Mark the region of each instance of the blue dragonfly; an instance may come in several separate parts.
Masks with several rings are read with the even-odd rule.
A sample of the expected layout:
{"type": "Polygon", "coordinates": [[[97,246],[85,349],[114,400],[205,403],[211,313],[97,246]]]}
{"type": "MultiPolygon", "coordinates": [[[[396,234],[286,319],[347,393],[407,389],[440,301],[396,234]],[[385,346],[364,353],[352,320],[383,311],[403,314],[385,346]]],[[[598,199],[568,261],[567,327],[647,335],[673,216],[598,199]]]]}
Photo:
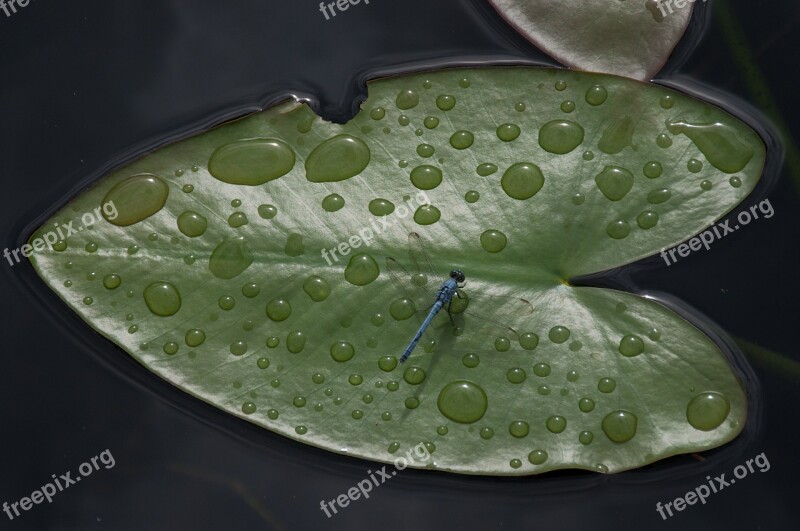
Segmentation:
{"type": "Polygon", "coordinates": [[[469,315],[475,322],[483,326],[487,325],[500,333],[509,333],[517,335],[514,329],[492,318],[480,315],[472,310],[467,310],[468,305],[475,305],[476,300],[491,300],[494,306],[500,305],[501,309],[498,313],[507,318],[512,319],[533,313],[533,306],[522,298],[485,296],[474,299],[467,296],[463,289],[466,283],[466,275],[461,269],[452,269],[447,279],[438,274],[427,254],[420,237],[415,231],[408,236],[409,252],[414,272],[410,272],[391,256],[386,259],[388,269],[398,286],[412,297],[412,301],[434,301],[426,310],[427,314],[420,327],[406,348],[399,361],[402,364],[408,359],[435,318],[442,309],[446,310],[454,329],[460,329],[453,316],[469,315]],[[428,284],[428,276],[437,281],[438,288],[432,289],[428,284]]]}

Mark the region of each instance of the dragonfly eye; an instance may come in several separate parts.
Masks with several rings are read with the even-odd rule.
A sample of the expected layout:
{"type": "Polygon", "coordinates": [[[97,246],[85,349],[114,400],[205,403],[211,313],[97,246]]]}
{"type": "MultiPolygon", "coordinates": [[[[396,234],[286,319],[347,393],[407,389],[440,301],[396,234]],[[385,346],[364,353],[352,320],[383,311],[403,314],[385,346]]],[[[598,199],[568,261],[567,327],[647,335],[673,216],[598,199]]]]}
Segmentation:
{"type": "Polygon", "coordinates": [[[465,280],[465,276],[463,272],[459,270],[454,270],[450,272],[450,277],[457,281],[459,283],[463,283],[465,280]]]}

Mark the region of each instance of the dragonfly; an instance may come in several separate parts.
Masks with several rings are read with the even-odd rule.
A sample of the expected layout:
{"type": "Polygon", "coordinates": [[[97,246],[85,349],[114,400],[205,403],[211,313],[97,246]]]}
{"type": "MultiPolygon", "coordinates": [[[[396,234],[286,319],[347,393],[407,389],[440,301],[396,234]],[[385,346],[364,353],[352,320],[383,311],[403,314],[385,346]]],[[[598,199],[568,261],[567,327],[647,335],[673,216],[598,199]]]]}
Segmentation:
{"type": "MultiPolygon", "coordinates": [[[[460,269],[452,269],[446,279],[437,273],[423,245],[419,233],[413,232],[408,236],[409,251],[413,272],[410,272],[391,256],[386,258],[387,267],[396,284],[416,301],[433,301],[426,310],[427,314],[421,325],[409,343],[399,361],[401,365],[410,357],[436,316],[444,309],[447,313],[454,328],[458,328],[453,315],[467,314],[478,323],[488,324],[496,329],[518,335],[514,329],[490,317],[477,314],[474,310],[466,310],[467,306],[476,302],[462,291],[466,284],[466,274],[460,269]],[[429,276],[440,281],[435,283],[439,287],[433,290],[428,284],[429,276]]],[[[498,300],[502,304],[499,313],[508,318],[516,318],[533,313],[533,308],[530,302],[520,298],[485,296],[478,299],[491,300],[496,304],[498,300]]]]}

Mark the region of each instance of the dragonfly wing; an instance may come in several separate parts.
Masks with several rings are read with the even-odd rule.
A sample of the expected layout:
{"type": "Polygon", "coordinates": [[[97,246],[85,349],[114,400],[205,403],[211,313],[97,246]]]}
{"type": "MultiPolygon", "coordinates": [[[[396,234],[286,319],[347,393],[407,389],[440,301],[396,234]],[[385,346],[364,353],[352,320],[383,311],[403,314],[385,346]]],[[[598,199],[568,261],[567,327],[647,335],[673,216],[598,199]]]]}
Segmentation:
{"type": "Polygon", "coordinates": [[[422,243],[420,235],[415,232],[411,232],[408,237],[409,253],[412,263],[415,272],[420,272],[424,274],[432,276],[434,283],[441,283],[445,277],[439,274],[430,259],[422,243]]]}
{"type": "Polygon", "coordinates": [[[516,328],[525,323],[525,317],[533,314],[534,309],[531,303],[524,299],[516,297],[503,297],[484,295],[470,297],[468,307],[463,313],[466,318],[464,324],[466,331],[479,331],[485,333],[505,335],[517,335],[516,328]]]}

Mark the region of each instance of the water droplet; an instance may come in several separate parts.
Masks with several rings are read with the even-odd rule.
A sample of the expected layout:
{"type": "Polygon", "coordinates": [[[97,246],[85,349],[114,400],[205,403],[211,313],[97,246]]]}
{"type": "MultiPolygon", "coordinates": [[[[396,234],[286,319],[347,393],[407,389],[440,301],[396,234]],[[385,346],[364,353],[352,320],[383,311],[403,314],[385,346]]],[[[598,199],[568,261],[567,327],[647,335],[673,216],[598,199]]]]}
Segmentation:
{"type": "Polygon", "coordinates": [[[419,189],[424,190],[430,190],[438,187],[441,183],[444,175],[440,169],[429,165],[422,165],[412,169],[410,176],[412,184],[419,189]]]}
{"type": "Polygon", "coordinates": [[[306,178],[310,181],[316,183],[339,182],[353,177],[359,174],[368,166],[371,156],[369,148],[363,141],[349,135],[341,134],[327,140],[316,147],[308,157],[305,164],[306,178]]]}
{"type": "Polygon", "coordinates": [[[563,326],[554,326],[549,332],[548,336],[550,340],[554,343],[559,344],[566,342],[569,338],[571,333],[569,329],[563,326]]]}
{"type": "Polygon", "coordinates": [[[593,433],[590,431],[582,431],[579,435],[579,442],[584,445],[588,445],[592,443],[593,439],[593,433]]]}
{"type": "Polygon", "coordinates": [[[547,461],[548,455],[546,451],[540,450],[535,450],[530,452],[528,456],[529,463],[536,465],[540,465],[547,461]]]}
{"type": "Polygon", "coordinates": [[[519,342],[522,348],[526,350],[534,350],[538,346],[539,342],[539,338],[537,334],[533,333],[525,333],[520,336],[519,342]]]}
{"type": "Polygon", "coordinates": [[[506,376],[508,381],[513,384],[519,384],[525,381],[526,377],[526,374],[524,370],[520,368],[513,368],[508,371],[506,376]]]}
{"type": "Polygon", "coordinates": [[[305,252],[305,246],[303,242],[303,236],[299,234],[294,233],[288,235],[284,248],[284,252],[287,256],[294,257],[302,256],[305,252]]]}
{"type": "Polygon", "coordinates": [[[243,237],[225,239],[214,250],[209,260],[209,269],[217,278],[226,279],[231,279],[237,276],[246,270],[252,263],[254,259],[245,242],[243,237]]]}
{"type": "Polygon", "coordinates": [[[617,410],[607,415],[602,422],[602,428],[608,438],[615,443],[623,443],[632,439],[636,433],[638,419],[634,414],[623,410],[617,410]]]}
{"type": "Polygon", "coordinates": [[[544,363],[537,363],[533,368],[534,374],[540,377],[548,377],[551,373],[551,368],[548,364],[544,363]]]}
{"type": "Polygon", "coordinates": [[[373,215],[378,216],[385,216],[389,215],[395,211],[395,205],[389,201],[385,199],[378,198],[373,200],[369,204],[369,210],[373,215]]]}
{"type": "Polygon", "coordinates": [[[432,205],[422,205],[415,211],[414,220],[417,224],[425,226],[434,224],[439,221],[441,217],[441,213],[439,209],[432,205]]]}
{"type": "Polygon", "coordinates": [[[267,339],[266,342],[267,347],[271,348],[275,348],[280,344],[280,340],[278,337],[272,336],[267,339]]]}
{"type": "Polygon", "coordinates": [[[393,301],[390,306],[390,314],[394,319],[399,321],[406,320],[413,316],[416,312],[416,308],[413,301],[407,298],[401,298],[393,301]]]}
{"type": "Polygon", "coordinates": [[[619,201],[629,193],[633,186],[634,182],[634,178],[631,172],[624,168],[613,166],[606,166],[602,172],[595,177],[595,181],[598,187],[605,196],[607,198],[612,201],[619,201]]]}
{"type": "Polygon", "coordinates": [[[579,408],[582,412],[587,413],[593,411],[595,407],[595,403],[592,399],[588,398],[582,398],[579,402],[579,408]]]}
{"type": "Polygon", "coordinates": [[[566,100],[561,103],[560,108],[564,113],[571,113],[576,109],[576,105],[574,101],[570,100],[566,100]]]}
{"type": "Polygon", "coordinates": [[[254,298],[258,296],[260,292],[260,288],[257,284],[253,283],[248,283],[243,286],[241,290],[243,295],[248,298],[254,298]]]}
{"type": "Polygon", "coordinates": [[[357,286],[365,286],[371,283],[378,278],[380,271],[377,263],[370,255],[364,254],[353,255],[350,260],[345,270],[344,275],[345,279],[350,283],[357,286]]]}
{"type": "Polygon", "coordinates": [[[333,193],[327,196],[323,199],[322,203],[322,207],[325,211],[330,212],[335,212],[341,209],[345,206],[345,200],[338,194],[333,193]]]}
{"type": "Polygon", "coordinates": [[[320,277],[316,276],[310,276],[304,281],[303,288],[305,292],[313,301],[318,302],[326,300],[329,296],[331,292],[331,288],[329,283],[320,277]]]}
{"type": "Polygon", "coordinates": [[[495,165],[490,163],[482,163],[477,167],[476,171],[479,176],[485,177],[493,174],[497,172],[499,168],[495,165]]]}
{"type": "Polygon", "coordinates": [[[243,413],[249,415],[255,412],[257,408],[255,404],[252,402],[246,402],[242,405],[242,409],[241,407],[243,413]]]}
{"type": "Polygon", "coordinates": [[[266,358],[263,357],[258,359],[256,363],[260,370],[261,369],[267,369],[270,365],[270,361],[266,358]]]}
{"type": "Polygon", "coordinates": [[[300,352],[304,349],[306,342],[306,336],[302,331],[296,330],[289,333],[286,340],[287,350],[291,353],[296,354],[300,352]]]}
{"type": "Polygon", "coordinates": [[[190,184],[186,184],[182,187],[182,191],[185,193],[192,193],[194,189],[194,186],[190,184]]]}
{"type": "Polygon", "coordinates": [[[579,146],[584,141],[584,129],[578,124],[574,122],[566,120],[555,120],[546,124],[540,129],[539,136],[539,144],[544,150],[554,154],[565,154],[569,153],[579,146]]]}
{"type": "Polygon", "coordinates": [[[438,126],[440,122],[438,118],[430,116],[429,116],[425,118],[423,122],[425,127],[429,129],[434,129],[438,126]]]}
{"type": "Polygon", "coordinates": [[[567,380],[570,382],[576,382],[579,378],[579,374],[576,370],[572,370],[567,373],[567,380]]]}
{"type": "Polygon", "coordinates": [[[121,285],[122,281],[121,276],[114,274],[110,274],[105,276],[103,280],[103,284],[106,289],[112,290],[117,288],[121,285]]]}
{"type": "Polygon", "coordinates": [[[274,299],[269,302],[266,307],[266,314],[272,321],[281,322],[289,318],[293,312],[290,304],[287,300],[278,298],[280,299],[274,299]]]}
{"type": "Polygon", "coordinates": [[[557,434],[562,432],[566,429],[567,423],[567,419],[561,416],[556,415],[549,417],[546,421],[546,428],[551,432],[557,434]]]}
{"type": "Polygon", "coordinates": [[[346,362],[353,358],[355,354],[355,349],[352,344],[344,341],[340,341],[333,344],[330,348],[330,354],[333,359],[338,362],[346,362]]]}
{"type": "Polygon", "coordinates": [[[462,361],[463,365],[468,368],[474,368],[478,366],[480,362],[479,356],[473,353],[469,353],[463,356],[462,361]]]}
{"type": "Polygon", "coordinates": [[[687,169],[692,173],[698,173],[703,170],[703,166],[702,162],[696,159],[692,159],[688,161],[687,165],[687,169]]]}
{"type": "Polygon", "coordinates": [[[406,126],[410,124],[410,120],[408,116],[404,115],[400,115],[398,118],[398,124],[402,126],[406,126]]]}
{"type": "Polygon", "coordinates": [[[480,198],[480,196],[479,192],[472,190],[468,191],[465,195],[465,199],[468,203],[473,204],[477,202],[480,198]]]}
{"type": "Polygon", "coordinates": [[[102,206],[111,202],[114,206],[116,215],[112,220],[104,208],[101,215],[110,223],[116,226],[129,226],[139,222],[157,213],[165,206],[169,193],[169,187],[165,181],[155,175],[149,174],[140,174],[128,178],[116,184],[106,195],[102,202],[102,206]]]}
{"type": "Polygon", "coordinates": [[[507,123],[501,125],[497,128],[496,133],[499,139],[505,142],[510,142],[515,140],[520,136],[521,132],[520,127],[514,124],[507,123]]]}
{"type": "Polygon", "coordinates": [[[555,83],[555,89],[558,91],[562,91],[566,89],[567,88],[567,84],[564,80],[560,80],[555,83]]]}
{"type": "Polygon", "coordinates": [[[522,438],[526,437],[529,433],[529,423],[522,421],[513,421],[509,426],[509,432],[513,437],[518,438],[522,438]]]}
{"type": "Polygon", "coordinates": [[[192,347],[196,347],[204,343],[206,338],[205,334],[202,330],[198,329],[191,329],[186,332],[185,337],[185,342],[187,346],[192,347]]]}
{"type": "Polygon", "coordinates": [[[248,350],[248,346],[246,342],[241,340],[236,340],[230,344],[229,349],[232,354],[236,356],[241,356],[245,354],[248,350]]]}
{"type": "Polygon", "coordinates": [[[90,242],[85,245],[85,250],[90,253],[94,253],[98,250],[98,246],[96,243],[90,242]]]}
{"type": "Polygon", "coordinates": [[[238,228],[247,224],[248,220],[245,214],[241,212],[234,212],[229,216],[228,221],[229,226],[233,228],[238,228]]]}
{"type": "Polygon", "coordinates": [[[451,146],[456,149],[461,150],[467,149],[473,145],[474,141],[474,136],[472,132],[461,130],[457,131],[451,136],[450,141],[451,146]]]}
{"type": "Polygon", "coordinates": [[[672,139],[668,135],[664,134],[660,134],[656,140],[656,144],[661,148],[665,149],[671,147],[673,143],[672,139]]]}
{"type": "Polygon", "coordinates": [[[272,205],[263,204],[258,207],[258,213],[261,218],[266,219],[270,219],[274,218],[277,214],[277,208],[272,205]]]}
{"type": "Polygon", "coordinates": [[[617,386],[617,382],[612,378],[602,378],[597,384],[597,390],[603,393],[613,393],[617,386]]]}
{"type": "Polygon", "coordinates": [[[659,221],[659,217],[657,213],[649,210],[642,212],[637,218],[637,223],[639,227],[646,230],[655,227],[659,221]]]}
{"type": "Polygon", "coordinates": [[[494,343],[495,350],[499,352],[507,352],[510,348],[511,344],[509,339],[502,337],[496,339],[494,343]]]}
{"type": "Polygon", "coordinates": [[[544,184],[545,179],[539,167],[532,163],[516,163],[507,169],[501,180],[501,185],[506,194],[514,199],[525,200],[530,198],[540,191],[544,184]]]}
{"type": "Polygon", "coordinates": [[[482,248],[489,253],[498,253],[505,249],[507,242],[507,237],[502,232],[495,230],[487,230],[481,234],[480,241],[482,248]]]}
{"type": "Polygon", "coordinates": [[[448,383],[441,391],[438,398],[438,408],[443,415],[453,421],[465,424],[474,423],[482,418],[488,406],[488,399],[484,390],[476,384],[468,381],[461,380],[448,383]]]}
{"type": "Polygon", "coordinates": [[[94,301],[92,297],[88,297],[88,296],[83,299],[83,303],[88,306],[89,305],[93,304],[94,301]]]}
{"type": "Polygon", "coordinates": [[[213,152],[208,164],[208,169],[210,174],[217,179],[228,184],[254,186],[260,185],[283,176],[290,172],[295,165],[296,159],[294,151],[285,143],[280,140],[267,138],[258,138],[236,141],[220,147],[213,152]]]}
{"type": "Polygon", "coordinates": [[[304,435],[306,434],[308,430],[306,426],[300,425],[295,428],[295,432],[300,435],[304,435]]]}
{"type": "Polygon", "coordinates": [[[587,92],[585,98],[588,103],[593,106],[598,106],[603,104],[607,100],[608,94],[605,88],[599,85],[593,85],[587,92]]]}
{"type": "Polygon", "coordinates": [[[370,113],[370,117],[374,120],[378,121],[383,119],[385,117],[386,113],[385,109],[381,107],[375,107],[370,113]]]}
{"type": "Polygon", "coordinates": [[[419,96],[414,90],[407,89],[399,93],[396,99],[396,105],[398,109],[403,110],[408,110],[416,107],[419,103],[419,96]]]}
{"type": "Polygon", "coordinates": [[[407,368],[404,372],[403,377],[404,380],[411,385],[418,385],[422,383],[425,379],[426,375],[425,371],[421,368],[414,366],[412,366],[407,368]]]}
{"type": "Polygon", "coordinates": [[[624,239],[630,234],[631,228],[627,221],[621,220],[615,220],[608,224],[606,232],[611,238],[618,239],[624,239]]]}
{"type": "Polygon", "coordinates": [[[424,143],[417,146],[416,150],[417,154],[421,157],[426,158],[432,157],[435,153],[435,148],[429,144],[424,143]]]}
{"type": "Polygon", "coordinates": [[[436,100],[436,104],[439,109],[443,111],[447,111],[451,110],[455,107],[456,103],[456,98],[450,95],[443,94],[438,96],[436,100]]]}
{"type": "Polygon", "coordinates": [[[363,382],[363,377],[359,374],[352,374],[348,377],[348,381],[351,385],[356,386],[361,385],[363,382]]]}
{"type": "Polygon", "coordinates": [[[722,123],[704,124],[696,124],[679,121],[672,121],[667,124],[669,130],[673,135],[684,134],[689,137],[710,163],[719,170],[729,174],[737,173],[745,168],[755,154],[753,148],[739,137],[736,131],[730,126],[722,123]]]}
{"type": "Polygon", "coordinates": [[[647,198],[649,203],[654,204],[662,204],[668,201],[671,197],[671,190],[664,188],[652,190],[649,194],[647,198]]]}
{"type": "Polygon", "coordinates": [[[206,232],[208,224],[206,218],[195,212],[191,211],[187,211],[178,216],[177,225],[180,232],[189,237],[198,237],[202,235],[206,232]]]}
{"type": "Polygon", "coordinates": [[[181,306],[181,297],[176,287],[168,282],[160,281],[152,283],[144,289],[143,296],[146,304],[149,310],[154,314],[160,316],[171,316],[178,312],[181,306]]]}
{"type": "Polygon", "coordinates": [[[713,187],[713,183],[709,180],[703,180],[701,183],[701,188],[706,191],[710,191],[713,187]]]}
{"type": "Polygon", "coordinates": [[[689,423],[696,429],[703,431],[710,431],[715,429],[721,425],[729,415],[730,409],[730,405],[727,399],[723,395],[713,392],[706,392],[696,396],[689,402],[686,412],[686,416],[689,423]]]}

